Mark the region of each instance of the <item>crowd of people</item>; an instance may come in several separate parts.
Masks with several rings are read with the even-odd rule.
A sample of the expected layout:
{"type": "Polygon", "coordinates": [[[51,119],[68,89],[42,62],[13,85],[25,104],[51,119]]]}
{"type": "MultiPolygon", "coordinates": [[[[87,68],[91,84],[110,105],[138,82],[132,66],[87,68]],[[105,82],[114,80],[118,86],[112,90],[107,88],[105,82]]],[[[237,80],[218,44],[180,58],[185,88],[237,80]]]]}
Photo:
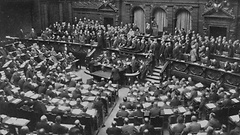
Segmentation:
{"type": "MultiPolygon", "coordinates": [[[[225,37],[216,37],[203,36],[199,34],[192,30],[186,31],[182,29],[175,28],[174,33],[163,32],[162,36],[153,37],[151,28],[150,24],[146,29],[147,33],[140,33],[138,28],[136,24],[122,24],[122,23],[118,26],[102,25],[97,21],[92,20],[85,18],[81,19],[75,18],[72,24],[64,22],[60,23],[57,22],[47,28],[42,33],[41,37],[45,40],[53,40],[71,42],[76,43],[95,44],[94,41],[100,46],[104,48],[118,49],[132,52],[143,53],[152,53],[154,58],[153,63],[154,66],[165,62],[166,58],[172,58],[176,59],[189,61],[194,62],[201,62],[207,65],[210,65],[216,68],[220,68],[214,64],[219,65],[219,61],[214,62],[215,59],[211,59],[211,54],[224,55],[227,57],[239,57],[240,49],[239,40],[229,40],[225,37]]],[[[229,69],[229,63],[226,62],[227,70],[232,71],[237,69],[229,69]]],[[[237,67],[238,63],[231,64],[237,67]]]]}
{"type": "MultiPolygon", "coordinates": [[[[26,111],[31,109],[33,113],[37,113],[39,116],[44,115],[48,112],[47,106],[51,105],[55,107],[50,112],[56,115],[61,115],[56,117],[55,124],[51,124],[50,129],[44,124],[44,129],[40,128],[34,128],[39,125],[37,123],[33,124],[29,127],[30,131],[38,130],[39,134],[43,132],[46,133],[50,132],[56,134],[60,134],[73,132],[70,128],[68,131],[66,127],[59,126],[61,121],[61,116],[64,114],[72,114],[71,109],[77,108],[82,110],[82,111],[80,116],[87,117],[94,117],[86,112],[89,108],[82,105],[83,97],[90,96],[95,96],[97,97],[93,102],[92,108],[97,110],[99,114],[100,124],[102,121],[104,116],[108,113],[108,108],[104,103],[104,106],[100,96],[105,96],[110,103],[114,102],[112,97],[114,92],[107,89],[113,88],[111,80],[105,84],[94,82],[94,84],[89,85],[83,83],[81,77],[71,74],[71,72],[78,68],[75,57],[72,53],[65,50],[62,52],[56,52],[54,48],[48,47],[44,45],[40,46],[34,43],[33,45],[27,46],[20,42],[16,42],[4,48],[2,46],[0,49],[2,53],[2,70],[0,76],[0,87],[1,91],[0,100],[0,110],[1,114],[18,115],[16,110],[20,108],[26,111]],[[12,107],[8,97],[13,97],[21,100],[21,102],[16,106],[12,107]],[[29,92],[37,94],[37,98],[33,98],[26,97],[29,92]],[[51,102],[54,98],[59,98],[63,100],[63,102],[55,103],[51,102]],[[64,106],[68,108],[67,110],[61,110],[59,106],[64,106]],[[70,104],[70,100],[76,102],[76,105],[70,104]],[[82,85],[87,85],[90,87],[86,88],[82,85]],[[70,88],[75,88],[71,91],[67,90],[70,88]],[[15,92],[15,88],[19,88],[15,92]],[[83,93],[84,89],[86,93],[83,93]]],[[[41,117],[41,121],[46,121],[46,116],[41,117]]],[[[17,134],[16,131],[9,130],[10,133],[17,134]]],[[[23,127],[23,132],[28,131],[26,127],[23,127]]],[[[39,118],[31,118],[31,122],[39,118]]],[[[78,134],[78,130],[74,131],[74,134],[78,134]]]]}
{"type": "Polygon", "coordinates": [[[228,121],[229,115],[233,113],[238,114],[238,109],[236,112],[232,112],[221,114],[221,110],[225,108],[230,108],[235,104],[231,99],[239,97],[239,89],[234,89],[235,93],[228,94],[228,89],[222,87],[221,82],[213,83],[208,87],[207,86],[197,87],[196,83],[190,78],[187,79],[183,78],[177,78],[173,76],[163,83],[160,88],[156,87],[155,85],[150,82],[142,83],[135,82],[134,84],[130,86],[130,90],[127,96],[123,98],[123,102],[119,106],[119,110],[116,115],[116,118],[119,118],[123,120],[122,126],[117,119],[113,121],[112,126],[107,129],[106,133],[109,135],[113,134],[120,135],[138,135],[136,134],[145,135],[155,135],[156,131],[152,122],[151,123],[152,118],[161,117],[168,120],[158,121],[167,124],[170,128],[162,127],[170,130],[168,131],[174,135],[178,135],[197,134],[204,131],[208,135],[226,135],[229,133],[231,135],[236,135],[239,131],[239,122],[235,122],[236,128],[229,132],[227,130],[228,121]],[[134,123],[130,124],[130,118],[138,117],[143,118],[141,124],[137,125],[134,123]],[[216,107],[211,110],[208,113],[205,105],[209,103],[216,103],[216,107]],[[174,113],[170,114],[166,114],[162,111],[166,109],[172,109],[174,113]],[[181,112],[177,109],[179,107],[186,107],[185,111],[181,112]],[[201,125],[199,122],[203,120],[208,120],[205,124],[201,125]],[[200,101],[199,103],[194,100],[198,97],[200,97],[200,101]],[[184,91],[179,91],[182,87],[184,91]],[[188,89],[188,87],[193,87],[192,89],[188,89]],[[175,86],[170,88],[171,85],[175,86]]]}

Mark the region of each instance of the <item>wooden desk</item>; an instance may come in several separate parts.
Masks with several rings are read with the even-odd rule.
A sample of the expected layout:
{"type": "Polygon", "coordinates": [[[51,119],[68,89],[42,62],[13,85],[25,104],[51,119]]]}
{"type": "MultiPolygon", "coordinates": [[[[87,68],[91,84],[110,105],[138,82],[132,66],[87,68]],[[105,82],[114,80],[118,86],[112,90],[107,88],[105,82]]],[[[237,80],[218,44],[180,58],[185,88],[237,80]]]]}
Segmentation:
{"type": "Polygon", "coordinates": [[[190,76],[191,77],[195,80],[200,81],[204,83],[209,84],[212,82],[223,81],[225,86],[232,88],[236,88],[235,87],[240,85],[240,82],[237,80],[240,80],[240,74],[233,73],[225,71],[221,69],[217,69],[201,65],[202,64],[196,63],[186,62],[182,60],[168,59],[172,63],[170,64],[171,68],[171,74],[176,75],[174,76],[186,77],[186,78],[190,76]]]}

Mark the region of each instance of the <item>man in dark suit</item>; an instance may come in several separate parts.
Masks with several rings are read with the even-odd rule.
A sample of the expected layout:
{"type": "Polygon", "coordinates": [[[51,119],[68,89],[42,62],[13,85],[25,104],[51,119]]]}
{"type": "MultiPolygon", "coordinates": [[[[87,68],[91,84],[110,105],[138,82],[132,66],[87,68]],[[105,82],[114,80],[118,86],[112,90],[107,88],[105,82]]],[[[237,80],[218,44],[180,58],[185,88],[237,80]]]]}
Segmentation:
{"type": "Polygon", "coordinates": [[[104,78],[101,78],[101,80],[98,84],[97,82],[97,86],[102,87],[104,87],[106,83],[104,78]]]}
{"type": "Polygon", "coordinates": [[[149,131],[150,135],[155,135],[155,130],[153,125],[150,125],[150,123],[149,118],[144,118],[144,125],[140,127],[139,133],[142,134],[143,134],[144,130],[148,129],[147,130],[149,131]]]}
{"type": "Polygon", "coordinates": [[[184,123],[183,125],[184,119],[182,116],[178,116],[177,120],[177,124],[173,127],[171,131],[173,132],[171,133],[178,134],[180,135],[186,126],[185,125],[184,123]]]}
{"type": "Polygon", "coordinates": [[[112,123],[112,127],[107,128],[106,132],[107,134],[108,135],[122,135],[122,130],[120,128],[116,127],[117,125],[116,121],[113,121],[112,123]]]}
{"type": "Polygon", "coordinates": [[[51,112],[54,114],[61,115],[65,114],[64,113],[64,111],[60,110],[59,107],[58,103],[55,103],[55,107],[53,108],[51,112]]]}
{"type": "Polygon", "coordinates": [[[158,106],[158,104],[156,101],[153,105],[153,106],[150,110],[150,116],[152,117],[159,116],[161,114],[161,110],[158,106]]]}
{"type": "Polygon", "coordinates": [[[114,65],[111,73],[111,77],[113,81],[113,83],[119,83],[120,77],[119,70],[120,69],[116,68],[116,65],[115,67],[114,65]]]}
{"type": "Polygon", "coordinates": [[[38,122],[37,122],[36,126],[36,130],[42,129],[43,128],[47,134],[48,133],[51,131],[51,127],[49,123],[48,122],[47,118],[44,114],[43,116],[41,116],[40,120],[42,121],[38,122]]]}
{"type": "Polygon", "coordinates": [[[144,114],[141,110],[142,107],[138,104],[136,108],[136,111],[132,112],[129,116],[130,117],[136,117],[134,116],[139,117],[143,117],[144,115],[144,114]]]}
{"type": "Polygon", "coordinates": [[[66,134],[68,132],[68,128],[61,125],[61,116],[57,116],[55,119],[55,122],[52,126],[52,130],[53,134],[66,134]]]}
{"type": "Polygon", "coordinates": [[[129,119],[127,118],[124,119],[124,124],[121,129],[122,129],[122,131],[123,135],[138,135],[138,130],[134,127],[136,126],[130,125],[129,124],[129,119]]]}
{"type": "Polygon", "coordinates": [[[182,104],[181,103],[181,102],[177,96],[173,96],[175,97],[170,101],[170,106],[172,107],[176,107],[182,104]]]}
{"type": "Polygon", "coordinates": [[[81,125],[79,120],[76,120],[75,122],[75,126],[72,127],[69,131],[69,135],[77,135],[75,134],[79,135],[83,135],[84,134],[84,130],[82,126],[81,125]]]}
{"type": "Polygon", "coordinates": [[[132,109],[131,103],[128,101],[127,102],[127,97],[124,97],[123,100],[122,104],[121,102],[119,106],[121,107],[120,108],[123,106],[125,106],[127,110],[128,109],[132,109]]]}
{"type": "Polygon", "coordinates": [[[201,127],[202,126],[198,123],[197,122],[197,117],[196,116],[192,116],[191,119],[192,122],[185,128],[183,132],[185,133],[183,134],[190,133],[198,133],[200,131],[201,127]]]}
{"type": "Polygon", "coordinates": [[[33,108],[34,112],[39,113],[37,114],[43,115],[47,112],[47,108],[45,104],[42,102],[42,98],[38,98],[38,100],[34,101],[33,108]]]}
{"type": "Polygon", "coordinates": [[[126,111],[126,107],[125,106],[121,106],[121,110],[118,111],[116,115],[116,117],[128,117],[129,115],[130,114],[126,111]]]}
{"type": "Polygon", "coordinates": [[[135,56],[132,56],[131,64],[132,70],[133,74],[134,73],[138,70],[139,66],[139,62],[136,60],[135,56]]]}
{"type": "Polygon", "coordinates": [[[221,128],[221,124],[219,120],[216,118],[216,114],[215,113],[211,113],[209,116],[209,120],[207,125],[205,127],[206,130],[208,127],[212,127],[214,129],[220,129],[221,128]]]}

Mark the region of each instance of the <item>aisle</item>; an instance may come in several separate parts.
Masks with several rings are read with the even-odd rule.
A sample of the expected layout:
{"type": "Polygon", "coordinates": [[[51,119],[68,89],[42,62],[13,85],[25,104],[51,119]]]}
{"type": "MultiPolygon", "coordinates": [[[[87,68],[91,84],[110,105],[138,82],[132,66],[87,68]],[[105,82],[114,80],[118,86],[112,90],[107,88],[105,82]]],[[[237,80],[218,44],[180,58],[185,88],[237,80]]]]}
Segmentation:
{"type": "Polygon", "coordinates": [[[101,129],[100,130],[97,135],[106,135],[106,130],[109,126],[110,127],[114,117],[115,117],[117,112],[118,112],[119,108],[119,105],[122,101],[123,97],[126,97],[129,90],[128,88],[121,88],[119,91],[119,98],[116,105],[110,115],[105,122],[105,127],[104,127],[101,129]]]}

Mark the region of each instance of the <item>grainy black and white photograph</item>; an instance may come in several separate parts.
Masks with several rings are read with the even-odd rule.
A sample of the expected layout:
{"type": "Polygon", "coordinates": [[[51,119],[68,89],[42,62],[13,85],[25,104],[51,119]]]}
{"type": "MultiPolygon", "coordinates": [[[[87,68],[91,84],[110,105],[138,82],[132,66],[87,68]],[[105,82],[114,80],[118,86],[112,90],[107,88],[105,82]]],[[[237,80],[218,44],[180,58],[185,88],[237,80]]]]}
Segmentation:
{"type": "Polygon", "coordinates": [[[240,0],[0,0],[0,135],[240,135],[240,4],[240,0]]]}

